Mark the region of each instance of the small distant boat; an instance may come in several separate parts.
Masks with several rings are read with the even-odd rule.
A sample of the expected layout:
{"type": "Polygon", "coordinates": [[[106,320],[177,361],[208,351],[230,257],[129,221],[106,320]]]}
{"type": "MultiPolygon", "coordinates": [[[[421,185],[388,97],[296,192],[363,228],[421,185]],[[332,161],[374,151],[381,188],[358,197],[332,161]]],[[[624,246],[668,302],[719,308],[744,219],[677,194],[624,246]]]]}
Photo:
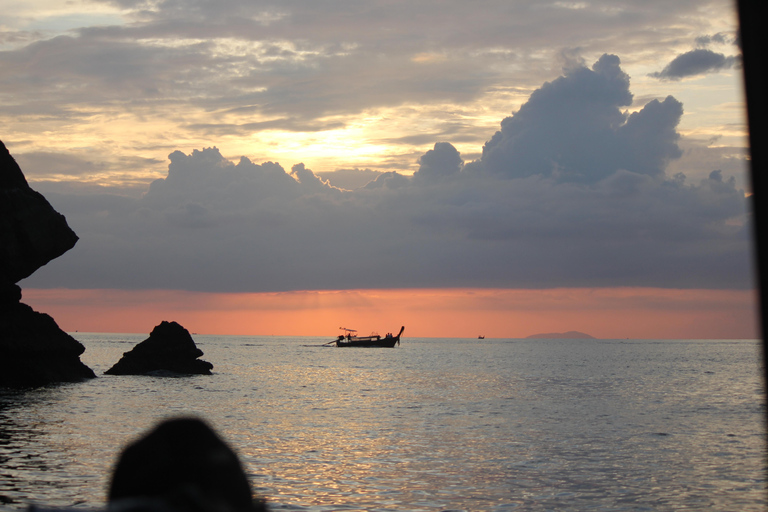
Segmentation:
{"type": "Polygon", "coordinates": [[[403,325],[397,335],[389,333],[384,336],[374,333],[368,336],[356,336],[357,330],[340,327],[345,333],[337,337],[339,338],[327,344],[334,344],[338,347],[393,347],[400,344],[400,338],[405,328],[403,325]]]}
{"type": "Polygon", "coordinates": [[[480,336],[479,334],[478,339],[483,340],[481,339],[485,339],[485,336],[481,335],[480,336]]]}

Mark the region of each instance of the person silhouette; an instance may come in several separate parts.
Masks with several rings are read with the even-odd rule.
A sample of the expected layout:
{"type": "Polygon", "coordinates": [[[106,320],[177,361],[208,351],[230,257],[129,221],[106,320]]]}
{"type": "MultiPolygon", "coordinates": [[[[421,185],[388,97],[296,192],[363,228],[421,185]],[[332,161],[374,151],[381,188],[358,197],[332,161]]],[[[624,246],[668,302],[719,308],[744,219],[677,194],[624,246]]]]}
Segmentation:
{"type": "Polygon", "coordinates": [[[202,420],[195,418],[177,418],[164,421],[142,438],[126,447],[123,451],[113,473],[108,494],[108,511],[113,512],[266,512],[268,508],[264,500],[253,495],[249,481],[235,452],[202,420]]]}

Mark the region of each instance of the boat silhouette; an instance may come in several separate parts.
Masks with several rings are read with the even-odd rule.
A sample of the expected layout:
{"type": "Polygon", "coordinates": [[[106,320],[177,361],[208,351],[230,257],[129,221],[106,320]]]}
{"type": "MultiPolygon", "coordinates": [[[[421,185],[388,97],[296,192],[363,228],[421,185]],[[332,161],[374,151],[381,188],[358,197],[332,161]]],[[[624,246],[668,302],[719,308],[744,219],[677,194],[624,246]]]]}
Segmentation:
{"type": "Polygon", "coordinates": [[[356,336],[356,329],[351,329],[340,327],[344,332],[344,334],[339,335],[337,339],[327,344],[334,344],[338,347],[393,347],[400,344],[400,338],[405,328],[403,325],[396,336],[391,333],[381,336],[377,333],[373,333],[368,336],[356,336]]]}

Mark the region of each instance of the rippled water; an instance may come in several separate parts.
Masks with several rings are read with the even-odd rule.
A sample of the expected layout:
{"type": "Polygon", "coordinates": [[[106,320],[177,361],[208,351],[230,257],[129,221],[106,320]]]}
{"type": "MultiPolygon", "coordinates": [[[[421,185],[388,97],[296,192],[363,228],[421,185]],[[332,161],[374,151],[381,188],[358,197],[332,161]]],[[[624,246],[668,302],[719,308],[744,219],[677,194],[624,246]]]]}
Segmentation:
{"type": "Polygon", "coordinates": [[[318,346],[325,338],[237,337],[194,336],[216,374],[183,378],[104,376],[100,375],[145,335],[77,334],[87,349],[83,359],[101,378],[25,392],[0,391],[0,508],[14,510],[32,502],[49,506],[103,507],[110,472],[121,447],[167,416],[194,414],[205,418],[239,453],[257,490],[268,499],[273,510],[679,510],[683,509],[764,510],[766,506],[764,399],[758,344],[752,341],[538,340],[406,339],[395,349],[341,349],[318,346]]]}

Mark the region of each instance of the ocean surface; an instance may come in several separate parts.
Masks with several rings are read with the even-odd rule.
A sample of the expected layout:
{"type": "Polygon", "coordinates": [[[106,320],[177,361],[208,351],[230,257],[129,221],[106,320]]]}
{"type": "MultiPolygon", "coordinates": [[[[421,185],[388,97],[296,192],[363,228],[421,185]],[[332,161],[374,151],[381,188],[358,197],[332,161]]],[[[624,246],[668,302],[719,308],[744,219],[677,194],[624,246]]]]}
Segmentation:
{"type": "Polygon", "coordinates": [[[419,511],[458,510],[645,510],[766,510],[766,458],[765,397],[758,341],[642,340],[556,340],[403,338],[401,346],[391,349],[320,347],[330,338],[192,336],[214,367],[214,375],[179,378],[163,377],[106,376],[102,373],[148,334],[72,334],[87,347],[82,358],[100,377],[91,381],[20,392],[0,389],[0,510],[20,510],[32,502],[47,507],[103,508],[111,470],[122,447],[168,416],[193,415],[204,418],[238,452],[257,492],[268,500],[273,511],[388,510],[419,511]]]}

